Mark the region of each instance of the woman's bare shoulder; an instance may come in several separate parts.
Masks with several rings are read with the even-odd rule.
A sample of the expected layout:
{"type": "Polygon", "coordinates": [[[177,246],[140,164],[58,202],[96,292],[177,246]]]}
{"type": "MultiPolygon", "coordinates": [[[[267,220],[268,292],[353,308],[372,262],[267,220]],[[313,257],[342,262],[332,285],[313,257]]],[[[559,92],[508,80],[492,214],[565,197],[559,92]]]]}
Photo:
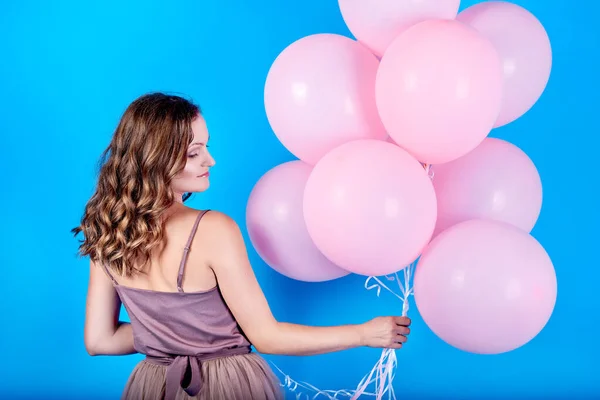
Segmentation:
{"type": "Polygon", "coordinates": [[[187,238],[191,231],[196,220],[201,216],[201,219],[196,232],[196,236],[202,236],[206,239],[218,231],[220,227],[228,223],[229,217],[223,213],[215,210],[197,209],[185,206],[180,206],[175,210],[170,210],[166,216],[165,225],[166,233],[173,238],[180,237],[187,238]]]}
{"type": "Polygon", "coordinates": [[[194,222],[200,214],[205,214],[202,219],[203,221],[207,219],[209,213],[210,214],[219,213],[214,211],[206,209],[198,209],[182,205],[176,205],[171,209],[167,210],[163,216],[167,224],[174,225],[187,225],[194,222]]]}
{"type": "Polygon", "coordinates": [[[219,265],[223,263],[223,257],[228,257],[239,253],[243,253],[246,249],[242,231],[234,219],[226,213],[214,210],[210,210],[203,215],[197,234],[196,245],[192,244],[192,247],[197,247],[200,253],[204,254],[211,265],[219,265]]]}
{"type": "Polygon", "coordinates": [[[202,219],[203,222],[206,228],[210,229],[211,232],[215,234],[225,234],[232,231],[238,231],[239,227],[236,221],[232,217],[225,213],[221,211],[211,209],[206,212],[202,219]]]}

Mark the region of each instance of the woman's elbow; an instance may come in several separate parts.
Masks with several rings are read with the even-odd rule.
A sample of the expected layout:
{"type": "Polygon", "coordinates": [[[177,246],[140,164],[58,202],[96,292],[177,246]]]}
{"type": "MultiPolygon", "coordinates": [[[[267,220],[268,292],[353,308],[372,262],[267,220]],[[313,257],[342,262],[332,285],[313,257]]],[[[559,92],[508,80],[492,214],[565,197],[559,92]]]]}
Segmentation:
{"type": "Polygon", "coordinates": [[[277,351],[275,346],[273,346],[273,343],[268,340],[256,340],[252,342],[252,344],[256,350],[258,352],[262,354],[267,354],[272,355],[279,354],[277,351]]]}
{"type": "Polygon", "coordinates": [[[85,344],[85,348],[89,356],[95,356],[99,355],[99,353],[96,347],[90,344],[86,343],[85,344]]]}
{"type": "Polygon", "coordinates": [[[91,356],[96,356],[101,354],[101,352],[99,342],[100,342],[98,338],[93,338],[85,336],[84,341],[84,345],[87,353],[91,356]]]}
{"type": "Polygon", "coordinates": [[[249,338],[253,347],[257,350],[256,351],[262,354],[268,354],[272,355],[283,354],[281,347],[279,344],[280,340],[279,339],[280,335],[277,326],[273,326],[272,328],[261,330],[260,332],[256,332],[252,335],[249,338]]]}

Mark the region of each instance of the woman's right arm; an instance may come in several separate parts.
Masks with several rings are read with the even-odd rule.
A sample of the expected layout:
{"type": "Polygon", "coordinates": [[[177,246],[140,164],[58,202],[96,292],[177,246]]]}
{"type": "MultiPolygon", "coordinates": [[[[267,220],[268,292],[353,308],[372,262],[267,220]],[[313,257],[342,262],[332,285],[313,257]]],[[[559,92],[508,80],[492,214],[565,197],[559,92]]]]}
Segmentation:
{"type": "Polygon", "coordinates": [[[322,327],[309,326],[279,322],[274,318],[264,295],[257,281],[248,259],[245,243],[238,225],[230,218],[222,213],[211,211],[205,216],[203,221],[210,232],[210,246],[202,246],[210,249],[210,266],[215,274],[225,301],[242,329],[259,352],[267,354],[310,355],[337,351],[362,346],[399,349],[405,341],[409,332],[410,319],[404,317],[380,317],[363,324],[322,327]]]}
{"type": "Polygon", "coordinates": [[[87,352],[91,355],[124,355],[136,353],[134,348],[132,326],[126,322],[119,321],[121,302],[112,282],[103,269],[103,268],[90,260],[90,273],[86,303],[86,311],[84,333],[84,341],[87,352]]]}

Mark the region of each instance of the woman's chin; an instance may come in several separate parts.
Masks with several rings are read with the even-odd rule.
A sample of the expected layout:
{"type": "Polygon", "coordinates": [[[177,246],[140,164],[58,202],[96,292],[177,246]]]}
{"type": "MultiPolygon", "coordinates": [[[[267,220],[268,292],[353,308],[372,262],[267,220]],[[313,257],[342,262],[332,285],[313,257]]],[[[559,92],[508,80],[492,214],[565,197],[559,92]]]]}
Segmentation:
{"type": "Polygon", "coordinates": [[[210,183],[207,179],[206,182],[200,185],[198,185],[196,192],[202,192],[208,190],[210,186],[210,183]]]}

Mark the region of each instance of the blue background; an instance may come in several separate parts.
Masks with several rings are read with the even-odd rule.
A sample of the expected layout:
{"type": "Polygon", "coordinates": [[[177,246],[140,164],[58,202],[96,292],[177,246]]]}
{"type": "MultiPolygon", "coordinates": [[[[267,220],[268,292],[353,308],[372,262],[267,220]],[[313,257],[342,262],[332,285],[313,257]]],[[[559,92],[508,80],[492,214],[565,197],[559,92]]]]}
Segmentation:
{"type": "MultiPolygon", "coordinates": [[[[142,356],[88,357],[83,345],[83,325],[89,260],[75,258],[77,243],[70,233],[94,188],[96,163],[126,105],[144,92],[160,90],[186,93],[203,106],[211,132],[211,145],[218,164],[214,171],[211,190],[190,199],[191,207],[219,209],[231,215],[244,227],[245,202],[255,182],[271,167],[293,158],[279,143],[268,125],[263,106],[263,84],[271,63],[284,47],[307,34],[330,32],[350,35],[333,0],[189,1],[168,2],[153,0],[89,2],[24,0],[1,3],[0,10],[0,112],[2,191],[0,206],[4,211],[0,258],[3,279],[0,381],[0,398],[25,398],[36,395],[65,398],[117,398],[130,372],[142,356]]],[[[414,329],[408,346],[399,352],[399,368],[395,388],[401,399],[434,398],[600,398],[600,347],[597,342],[599,326],[598,261],[591,250],[597,246],[598,207],[597,188],[597,138],[598,48],[600,4],[595,1],[517,0],[541,20],[552,40],[554,61],[551,79],[542,99],[523,118],[492,133],[521,147],[535,162],[543,179],[545,195],[542,213],[533,234],[545,246],[555,264],[559,285],[557,308],[545,329],[529,344],[508,354],[493,356],[468,355],[445,344],[426,327],[413,306],[414,329]]],[[[400,303],[390,295],[377,296],[363,289],[364,277],[353,276],[325,284],[295,282],[270,271],[249,245],[250,258],[276,316],[281,320],[311,324],[336,324],[361,322],[377,315],[399,314],[400,303]]],[[[353,388],[379,357],[379,349],[357,349],[334,354],[309,357],[266,357],[298,380],[306,380],[323,389],[353,388]]],[[[476,2],[463,0],[462,9],[476,2]]]]}

